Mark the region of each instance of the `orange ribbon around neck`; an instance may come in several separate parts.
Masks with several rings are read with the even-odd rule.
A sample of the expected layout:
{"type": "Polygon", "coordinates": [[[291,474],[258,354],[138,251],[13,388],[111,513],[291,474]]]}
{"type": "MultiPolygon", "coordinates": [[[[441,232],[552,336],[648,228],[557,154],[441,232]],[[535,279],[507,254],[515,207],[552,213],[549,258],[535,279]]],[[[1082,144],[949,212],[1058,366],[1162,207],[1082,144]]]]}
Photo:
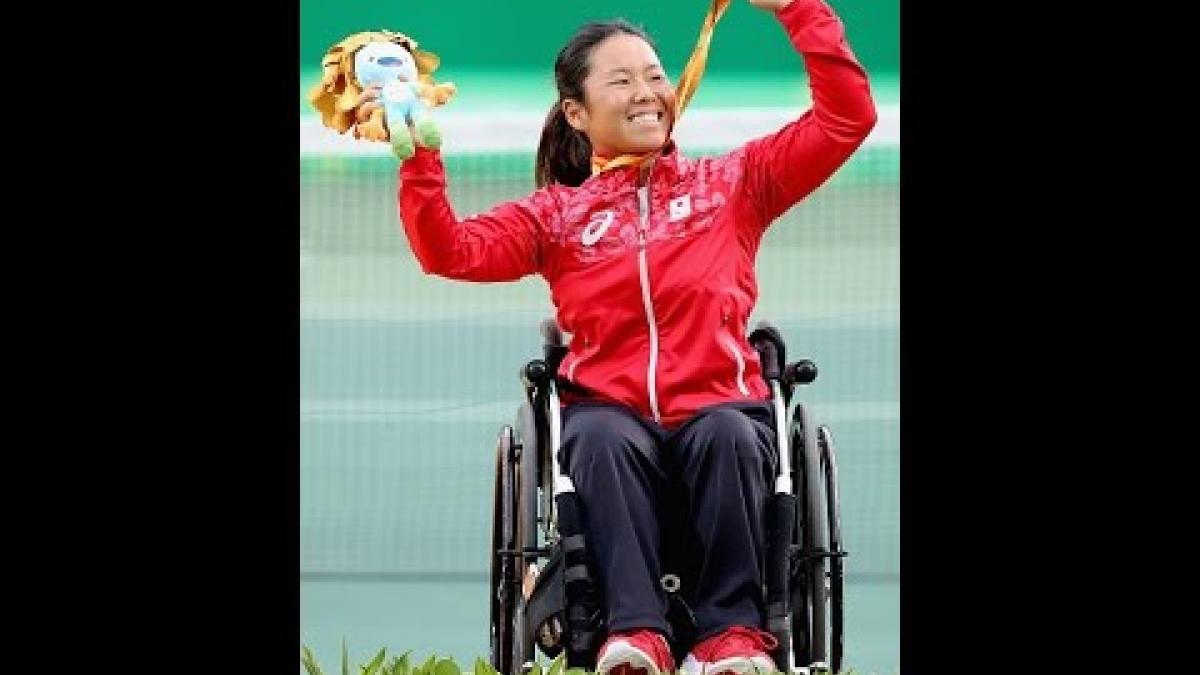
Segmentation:
{"type": "MultiPolygon", "coordinates": [[[[676,90],[676,101],[673,119],[673,124],[677,124],[685,108],[697,89],[705,68],[715,26],[730,4],[732,0],[711,0],[710,6],[703,22],[697,43],[682,72],[676,90]]],[[[628,154],[609,159],[592,154],[592,174],[595,175],[607,170],[624,166],[638,166],[657,151],[643,154],[628,154]]]]}

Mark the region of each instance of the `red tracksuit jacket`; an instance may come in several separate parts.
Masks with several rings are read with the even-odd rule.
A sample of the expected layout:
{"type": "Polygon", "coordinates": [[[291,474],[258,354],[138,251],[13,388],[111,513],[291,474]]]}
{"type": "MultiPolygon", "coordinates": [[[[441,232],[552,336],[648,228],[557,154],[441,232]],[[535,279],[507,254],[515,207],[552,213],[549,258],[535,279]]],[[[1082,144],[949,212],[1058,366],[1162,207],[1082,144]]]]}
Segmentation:
{"type": "MultiPolygon", "coordinates": [[[[409,244],[426,273],[469,281],[506,281],[539,272],[550,285],[558,323],[572,338],[558,375],[590,392],[590,398],[623,404],[670,429],[677,427],[702,408],[722,402],[768,398],[757,354],[746,339],[748,318],[758,298],[754,262],[766,226],[829,178],[862,142],[877,120],[865,72],[846,43],[842,23],[823,0],[795,0],[776,14],[806,64],[814,107],[775,133],[751,141],[723,156],[692,160],[681,155],[672,143],[650,168],[645,185],[639,185],[639,168],[625,167],[604,172],[575,187],[551,184],[520,200],[501,204],[483,214],[459,221],[447,199],[444,168],[438,152],[422,148],[399,168],[399,209],[409,244]]],[[[564,390],[564,403],[581,398],[564,390]]]]}

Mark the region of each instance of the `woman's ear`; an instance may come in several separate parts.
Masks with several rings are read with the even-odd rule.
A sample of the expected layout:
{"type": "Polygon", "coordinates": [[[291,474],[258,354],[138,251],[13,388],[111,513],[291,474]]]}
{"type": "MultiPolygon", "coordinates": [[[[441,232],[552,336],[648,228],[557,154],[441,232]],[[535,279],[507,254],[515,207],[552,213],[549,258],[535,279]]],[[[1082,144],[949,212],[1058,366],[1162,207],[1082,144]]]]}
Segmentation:
{"type": "Polygon", "coordinates": [[[562,100],[561,108],[569,125],[577,131],[586,134],[589,121],[586,108],[578,101],[574,99],[569,98],[562,100]]]}

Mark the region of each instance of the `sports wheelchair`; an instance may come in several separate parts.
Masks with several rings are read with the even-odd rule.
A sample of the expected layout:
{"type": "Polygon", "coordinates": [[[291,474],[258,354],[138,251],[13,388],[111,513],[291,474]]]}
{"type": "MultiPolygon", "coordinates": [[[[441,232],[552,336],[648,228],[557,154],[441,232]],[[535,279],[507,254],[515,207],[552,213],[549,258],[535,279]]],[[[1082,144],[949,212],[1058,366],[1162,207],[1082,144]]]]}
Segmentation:
{"type": "MultiPolygon", "coordinates": [[[[552,318],[542,322],[543,358],[531,360],[519,370],[526,400],[519,405],[514,426],[503,425],[497,440],[491,556],[490,663],[501,675],[525,675],[533,666],[538,648],[550,659],[565,651],[567,668],[594,669],[597,652],[605,636],[604,605],[590,565],[577,495],[560,462],[561,408],[554,374],[566,352],[561,332],[552,318]]],[[[766,507],[765,627],[779,642],[771,656],[781,673],[840,672],[843,664],[843,557],[834,443],[828,427],[815,425],[806,406],[791,399],[795,386],[815,381],[817,366],[807,359],[786,364],[784,343],[777,329],[761,322],[749,337],[758,352],[773,401],[777,436],[776,481],[766,507]]],[[[687,599],[697,572],[689,566],[688,547],[695,544],[681,505],[678,512],[663,514],[662,583],[670,603],[667,619],[675,634],[670,646],[677,664],[682,661],[696,634],[687,599]]],[[[667,503],[681,504],[685,500],[668,498],[667,503]]]]}

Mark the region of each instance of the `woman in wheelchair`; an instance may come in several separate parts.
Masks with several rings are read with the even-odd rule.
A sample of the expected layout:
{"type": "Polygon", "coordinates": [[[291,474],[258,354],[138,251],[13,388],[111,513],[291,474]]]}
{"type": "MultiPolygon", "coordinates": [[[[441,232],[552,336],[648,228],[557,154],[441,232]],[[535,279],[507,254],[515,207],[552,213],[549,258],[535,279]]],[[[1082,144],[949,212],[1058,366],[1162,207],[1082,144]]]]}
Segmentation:
{"type": "Polygon", "coordinates": [[[877,119],[866,75],[846,41],[842,24],[825,0],[748,0],[774,15],[805,63],[811,88],[813,108],[782,128],[719,157],[686,158],[671,140],[678,98],[647,35],[624,21],[591,22],[581,27],[556,57],[555,74],[559,97],[549,112],[538,149],[533,194],[460,220],[449,203],[440,152],[422,147],[399,168],[399,209],[408,241],[424,272],[454,279],[492,283],[540,273],[550,285],[558,323],[572,338],[556,373],[563,407],[561,458],[583,506],[583,525],[606,612],[607,637],[597,655],[599,673],[638,671],[658,675],[675,670],[660,556],[664,506],[671,484],[679,484],[697,546],[690,561],[697,573],[694,592],[695,639],[679,667],[688,674],[776,670],[768,652],[777,645],[764,627],[764,505],[775,462],[774,412],[758,355],[748,342],[746,325],[758,295],[753,261],[765,230],[774,220],[824,182],[859,147],[877,119]]]}

